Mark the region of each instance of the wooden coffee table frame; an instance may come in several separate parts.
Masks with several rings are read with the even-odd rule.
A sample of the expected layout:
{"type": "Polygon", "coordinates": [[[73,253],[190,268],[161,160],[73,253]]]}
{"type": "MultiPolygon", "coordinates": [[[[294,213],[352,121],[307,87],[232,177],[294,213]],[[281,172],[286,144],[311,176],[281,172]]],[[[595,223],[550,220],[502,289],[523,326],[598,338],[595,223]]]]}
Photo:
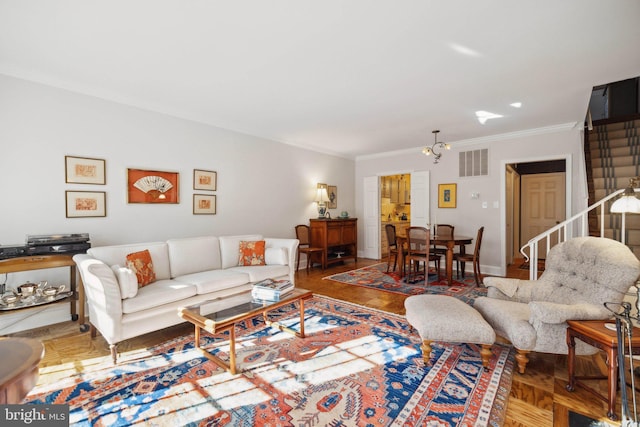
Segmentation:
{"type": "MultiPolygon", "coordinates": [[[[213,301],[208,301],[195,305],[178,309],[179,316],[194,325],[195,329],[194,335],[195,346],[204,356],[232,374],[238,374],[235,345],[235,324],[261,314],[267,325],[276,327],[283,331],[290,333],[300,338],[305,338],[304,323],[304,301],[313,297],[313,292],[303,289],[297,288],[277,302],[264,302],[263,306],[245,311],[218,321],[212,319],[206,316],[213,316],[223,310],[204,315],[198,314],[201,307],[213,301]],[[229,364],[204,348],[200,346],[201,329],[213,335],[228,332],[229,336],[229,364]],[[299,332],[268,318],[268,312],[295,302],[299,303],[300,323],[299,332]]],[[[249,303],[251,299],[251,292],[247,290],[247,300],[234,306],[225,308],[224,310],[231,309],[249,303]]]]}

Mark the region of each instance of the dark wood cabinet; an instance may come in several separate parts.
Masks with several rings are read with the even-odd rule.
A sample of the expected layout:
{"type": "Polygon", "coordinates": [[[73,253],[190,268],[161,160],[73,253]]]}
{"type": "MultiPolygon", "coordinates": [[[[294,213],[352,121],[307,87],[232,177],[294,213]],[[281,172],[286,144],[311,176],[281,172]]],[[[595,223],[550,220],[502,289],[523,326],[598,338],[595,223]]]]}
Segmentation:
{"type": "Polygon", "coordinates": [[[333,263],[341,262],[347,259],[352,259],[357,260],[357,219],[353,218],[347,219],[310,219],[311,235],[311,246],[317,247],[321,247],[325,249],[322,262],[324,268],[333,263]]]}

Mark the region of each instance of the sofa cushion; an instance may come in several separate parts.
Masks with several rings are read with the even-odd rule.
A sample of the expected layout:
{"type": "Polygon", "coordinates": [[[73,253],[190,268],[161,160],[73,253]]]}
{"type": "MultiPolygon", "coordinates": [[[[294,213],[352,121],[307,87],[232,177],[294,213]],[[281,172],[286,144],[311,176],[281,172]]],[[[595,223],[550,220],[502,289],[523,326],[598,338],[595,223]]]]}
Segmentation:
{"type": "Polygon", "coordinates": [[[238,265],[244,266],[265,265],[265,240],[251,241],[243,241],[245,240],[239,242],[239,252],[238,265]]]}
{"type": "Polygon", "coordinates": [[[183,276],[188,274],[217,269],[221,269],[220,245],[218,237],[209,236],[199,237],[175,239],[171,239],[167,241],[171,272],[171,277],[176,277],[183,276]]]}
{"type": "Polygon", "coordinates": [[[238,256],[240,244],[240,241],[252,241],[263,240],[262,235],[240,235],[236,236],[227,236],[219,237],[221,258],[221,265],[223,269],[238,266],[238,256]]]}
{"type": "Polygon", "coordinates": [[[265,250],[265,263],[269,265],[269,264],[288,265],[288,252],[286,248],[278,247],[267,247],[265,250]]]}
{"type": "Polygon", "coordinates": [[[102,261],[109,266],[116,265],[126,265],[126,256],[131,253],[148,249],[154,262],[154,269],[156,276],[156,280],[166,279],[170,279],[170,265],[169,261],[168,248],[166,242],[153,242],[151,243],[146,243],[119,245],[98,247],[93,247],[87,250],[87,254],[102,261]]]}
{"type": "Polygon", "coordinates": [[[119,285],[121,293],[122,299],[125,299],[134,297],[137,295],[138,287],[138,283],[136,275],[130,268],[119,266],[121,265],[115,265],[111,267],[115,275],[119,285]]]}
{"type": "Polygon", "coordinates": [[[126,299],[122,301],[122,309],[123,313],[131,313],[149,309],[155,307],[181,300],[196,295],[196,287],[193,285],[172,280],[160,280],[139,289],[137,295],[133,298],[126,299]]]}
{"type": "Polygon", "coordinates": [[[290,271],[289,267],[284,265],[266,265],[262,266],[238,266],[230,268],[226,271],[231,271],[243,273],[246,273],[249,277],[250,282],[255,282],[271,278],[276,278],[289,275],[290,271]]]}
{"type": "Polygon", "coordinates": [[[156,278],[151,255],[149,250],[145,250],[128,254],[126,257],[127,262],[126,263],[127,267],[135,273],[139,287],[142,287],[154,282],[156,278]]]}
{"type": "Polygon", "coordinates": [[[204,294],[218,291],[230,288],[236,287],[243,284],[249,283],[250,279],[249,275],[243,272],[239,272],[228,270],[222,270],[218,269],[185,275],[177,277],[174,280],[184,283],[193,284],[197,290],[197,294],[204,294]]]}

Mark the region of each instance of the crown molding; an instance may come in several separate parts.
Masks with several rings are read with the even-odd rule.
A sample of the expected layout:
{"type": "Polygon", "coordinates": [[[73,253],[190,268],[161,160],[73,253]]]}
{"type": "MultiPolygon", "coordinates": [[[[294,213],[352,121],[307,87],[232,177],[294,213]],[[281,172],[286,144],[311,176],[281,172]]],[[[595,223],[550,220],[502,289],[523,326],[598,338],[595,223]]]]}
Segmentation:
{"type": "MultiPolygon", "coordinates": [[[[451,142],[447,142],[453,147],[462,147],[480,144],[484,144],[511,139],[527,137],[538,135],[561,132],[573,129],[577,127],[582,127],[582,123],[578,122],[570,122],[561,124],[507,133],[491,135],[482,137],[474,138],[451,142]]],[[[356,157],[356,161],[376,159],[411,154],[419,154],[424,146],[418,147],[377,153],[359,156],[356,157]]]]}

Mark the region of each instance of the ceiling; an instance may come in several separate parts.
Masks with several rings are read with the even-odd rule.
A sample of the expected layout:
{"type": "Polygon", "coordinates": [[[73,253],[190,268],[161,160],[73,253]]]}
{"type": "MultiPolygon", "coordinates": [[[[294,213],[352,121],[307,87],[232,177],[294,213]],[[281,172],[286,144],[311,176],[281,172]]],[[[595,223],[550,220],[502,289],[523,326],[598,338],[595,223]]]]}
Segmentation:
{"type": "Polygon", "coordinates": [[[433,142],[432,129],[441,129],[439,140],[454,143],[488,136],[584,122],[592,87],[640,75],[640,0],[445,1],[417,0],[306,0],[192,0],[188,1],[148,0],[0,0],[0,73],[42,83],[286,143],[349,158],[383,152],[419,148],[433,142]],[[481,109],[504,116],[481,125],[474,114],[481,109]],[[521,109],[509,106],[521,101],[521,109]]]}

